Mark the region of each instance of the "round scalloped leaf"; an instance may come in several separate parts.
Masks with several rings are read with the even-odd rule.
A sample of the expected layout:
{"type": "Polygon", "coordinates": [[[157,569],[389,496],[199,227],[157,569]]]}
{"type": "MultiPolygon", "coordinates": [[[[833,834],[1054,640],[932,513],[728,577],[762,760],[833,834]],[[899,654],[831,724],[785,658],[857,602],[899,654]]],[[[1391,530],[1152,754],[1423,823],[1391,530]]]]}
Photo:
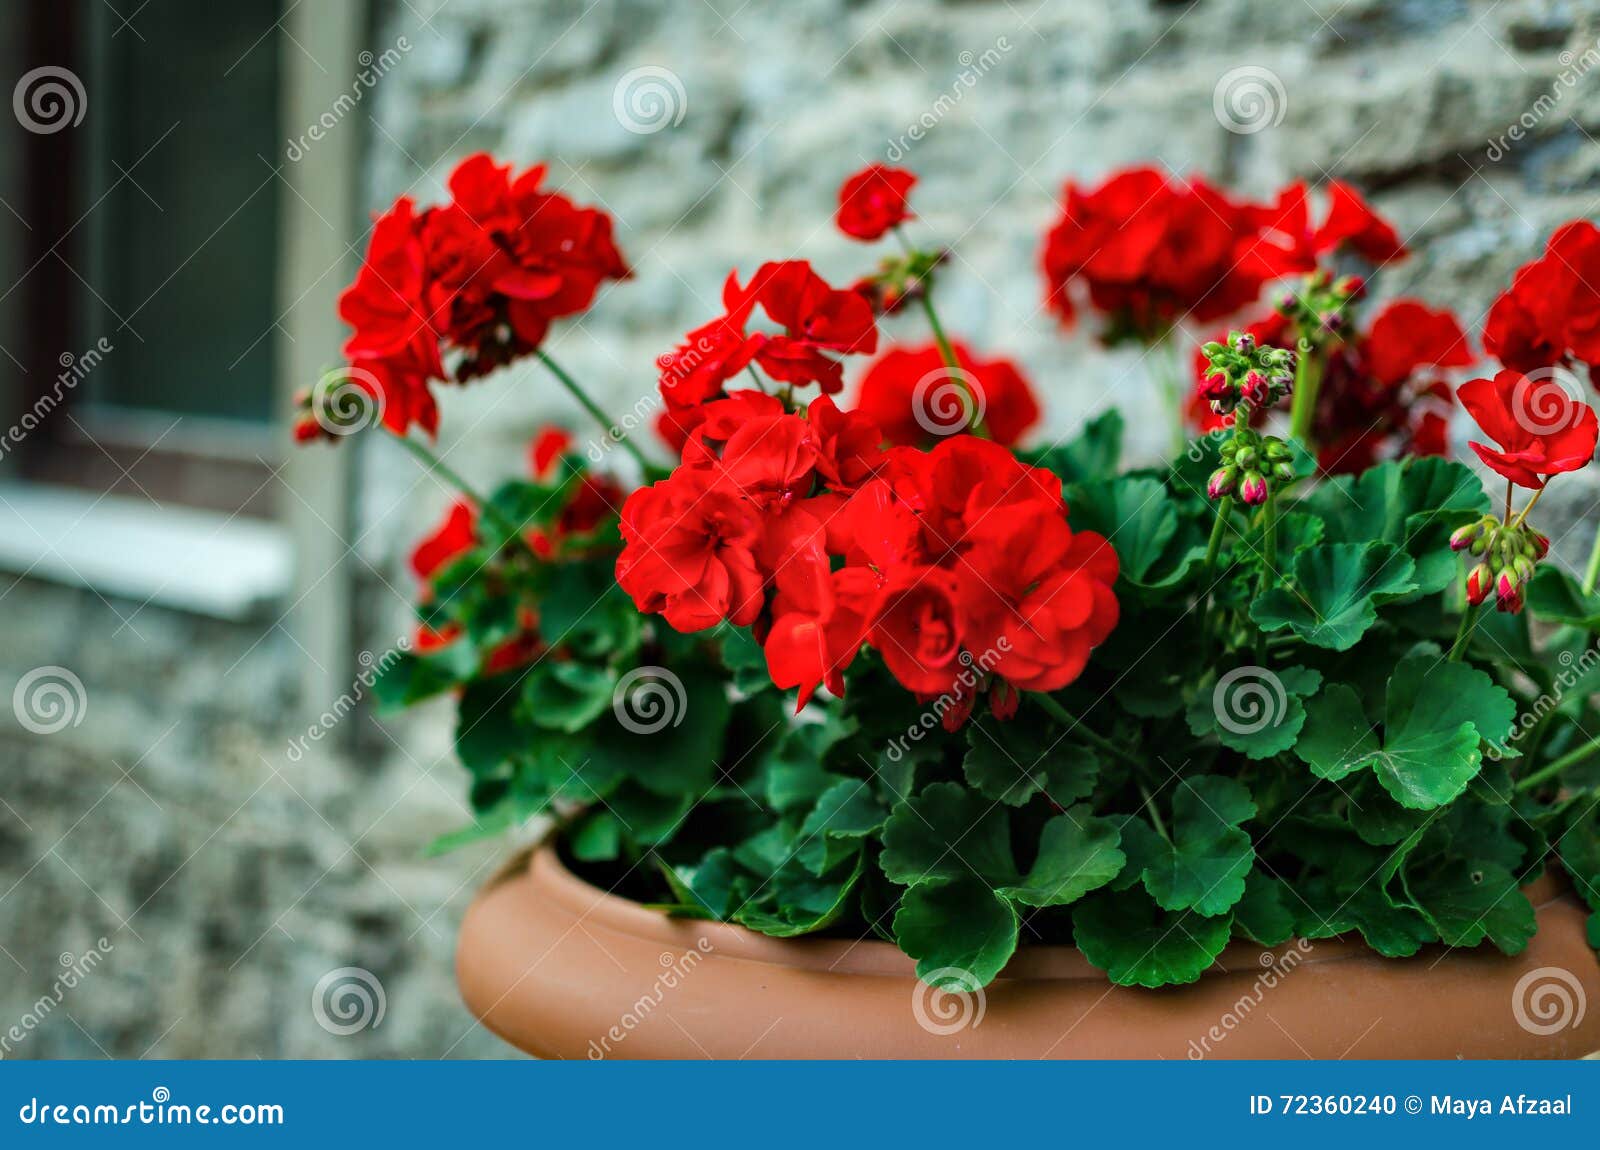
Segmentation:
{"type": "Polygon", "coordinates": [[[1090,963],[1104,971],[1113,983],[1126,986],[1156,987],[1196,982],[1227,945],[1231,934],[1232,914],[1213,917],[1164,911],[1138,891],[1097,894],[1077,904],[1072,913],[1075,943],[1090,963]]]}

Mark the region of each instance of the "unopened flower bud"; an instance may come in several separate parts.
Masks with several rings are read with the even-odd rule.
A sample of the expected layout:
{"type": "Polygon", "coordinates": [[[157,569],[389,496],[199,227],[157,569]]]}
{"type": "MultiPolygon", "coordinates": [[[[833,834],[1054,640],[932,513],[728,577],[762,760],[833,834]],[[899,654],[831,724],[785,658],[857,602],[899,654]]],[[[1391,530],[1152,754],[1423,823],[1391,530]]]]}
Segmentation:
{"type": "Polygon", "coordinates": [[[1232,342],[1233,350],[1242,355],[1248,355],[1254,352],[1257,346],[1255,336],[1247,332],[1235,333],[1232,342]]]}
{"type": "Polygon", "coordinates": [[[1247,445],[1240,448],[1235,457],[1235,461],[1240,468],[1252,468],[1258,463],[1259,453],[1256,447],[1247,445]]]}
{"type": "Polygon", "coordinates": [[[1479,520],[1456,529],[1450,536],[1449,544],[1451,549],[1458,552],[1471,548],[1482,536],[1486,526],[1485,521],[1479,520]]]}
{"type": "Polygon", "coordinates": [[[1209,478],[1207,486],[1208,498],[1217,499],[1231,494],[1237,482],[1237,469],[1232,466],[1223,466],[1214,471],[1209,478]]]}
{"type": "Polygon", "coordinates": [[[1271,473],[1274,478],[1284,482],[1292,481],[1295,477],[1294,465],[1289,461],[1285,460],[1277,462],[1272,466],[1271,473]]]}
{"type": "Polygon", "coordinates": [[[1533,578],[1535,571],[1533,561],[1526,556],[1519,555],[1512,562],[1511,570],[1515,575],[1519,584],[1525,583],[1533,578]]]}
{"type": "Polygon", "coordinates": [[[1533,559],[1542,559],[1548,554],[1550,547],[1549,537],[1538,531],[1529,529],[1527,533],[1529,541],[1534,549],[1533,559]]]}
{"type": "Polygon", "coordinates": [[[1260,473],[1252,470],[1244,473],[1239,489],[1239,496],[1244,503],[1249,506],[1257,506],[1265,502],[1268,496],[1268,486],[1266,478],[1260,473]]]}
{"type": "Polygon", "coordinates": [[[1473,606],[1479,606],[1486,600],[1493,586],[1494,578],[1493,573],[1487,564],[1479,563],[1469,574],[1466,584],[1466,599],[1473,606]]]}

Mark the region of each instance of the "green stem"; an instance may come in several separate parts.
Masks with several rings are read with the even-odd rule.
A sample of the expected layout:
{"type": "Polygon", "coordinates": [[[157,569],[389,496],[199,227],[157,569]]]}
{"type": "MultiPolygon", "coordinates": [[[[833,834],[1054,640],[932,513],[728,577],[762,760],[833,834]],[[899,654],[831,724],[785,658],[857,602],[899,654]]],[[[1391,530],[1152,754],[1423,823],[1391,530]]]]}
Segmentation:
{"type": "MultiPolygon", "coordinates": [[[[931,298],[933,279],[931,273],[923,281],[918,295],[921,307],[928,322],[940,355],[953,380],[966,396],[973,417],[968,430],[980,436],[985,434],[979,404],[967,383],[967,374],[961,367],[953,347],[939,318],[931,298]]],[[[899,243],[908,255],[915,255],[915,250],[897,225],[893,231],[899,243]]]]}
{"type": "Polygon", "coordinates": [[[1040,692],[1030,692],[1030,697],[1036,700],[1045,711],[1060,722],[1068,725],[1088,743],[1133,767],[1140,768],[1144,765],[1140,759],[1120,746],[1101,736],[1064,708],[1050,695],[1040,692]]]}
{"type": "Polygon", "coordinates": [[[1600,528],[1597,528],[1595,538],[1582,583],[1583,590],[1586,595],[1594,591],[1597,583],[1600,579],[1600,528]]]}
{"type": "Polygon", "coordinates": [[[1264,561],[1258,587],[1258,594],[1266,593],[1276,577],[1276,568],[1278,549],[1278,538],[1276,506],[1277,502],[1276,493],[1269,490],[1268,498],[1262,509],[1264,524],[1264,561]]]}
{"type": "Polygon", "coordinates": [[[653,472],[652,465],[636,444],[627,438],[619,424],[610,417],[596,404],[576,381],[542,348],[537,353],[538,358],[556,377],[568,391],[602,427],[606,434],[614,439],[631,454],[646,476],[653,472]]]}
{"type": "Polygon", "coordinates": [[[1317,447],[1313,440],[1313,424],[1317,399],[1323,374],[1323,363],[1319,350],[1314,346],[1298,356],[1294,394],[1291,402],[1290,435],[1301,442],[1314,455],[1317,447]]]}
{"type": "Polygon", "coordinates": [[[1146,809],[1158,833],[1170,844],[1172,840],[1155,804],[1153,796],[1146,785],[1140,780],[1136,780],[1136,785],[1141,795],[1146,809]]]}
{"type": "Polygon", "coordinates": [[[506,518],[502,512],[480,493],[463,477],[420,441],[406,436],[395,436],[396,440],[418,459],[429,472],[436,474],[467,497],[487,518],[492,520],[511,539],[522,540],[521,529],[506,518]]]}
{"type": "Polygon", "coordinates": [[[1448,656],[1448,661],[1459,661],[1464,653],[1467,646],[1468,641],[1482,611],[1483,603],[1469,605],[1463,615],[1452,647],[1448,656]]]}
{"type": "Polygon", "coordinates": [[[1531,789],[1555,777],[1568,768],[1581,762],[1600,749],[1600,738],[1593,738],[1586,743],[1562,756],[1517,782],[1514,789],[1519,792],[1531,789]]]}
{"type": "Polygon", "coordinates": [[[1203,566],[1202,587],[1209,589],[1212,575],[1235,499],[1231,496],[1224,496],[1218,502],[1216,516],[1210,536],[1203,566]]]}

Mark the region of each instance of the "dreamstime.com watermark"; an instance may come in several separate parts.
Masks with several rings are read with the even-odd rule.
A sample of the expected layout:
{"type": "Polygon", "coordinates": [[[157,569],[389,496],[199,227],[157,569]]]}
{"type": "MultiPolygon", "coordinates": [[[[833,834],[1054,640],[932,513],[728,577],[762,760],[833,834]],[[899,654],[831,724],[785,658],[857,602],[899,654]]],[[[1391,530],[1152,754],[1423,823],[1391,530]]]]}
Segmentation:
{"type": "Polygon", "coordinates": [[[357,674],[350,690],[341,695],[328,710],[322,712],[304,734],[290,738],[286,748],[286,755],[290,762],[300,763],[312,743],[320,742],[361,703],[380,677],[398,662],[408,651],[411,645],[409,638],[401,637],[393,647],[377,658],[369,651],[362,651],[357,658],[362,668],[357,674]]]}
{"type": "Polygon", "coordinates": [[[64,351],[57,359],[61,368],[48,391],[40,395],[0,437],[0,459],[18,446],[58,408],[64,400],[100,363],[115,347],[107,337],[102,337],[79,355],[64,351]]]}
{"type": "Polygon", "coordinates": [[[394,45],[375,57],[371,51],[363,50],[356,56],[359,68],[347,91],[341,93],[331,105],[297,137],[286,140],[285,158],[292,163],[297,163],[308,153],[312,145],[321,141],[360,105],[365,96],[413,47],[403,34],[397,38],[394,45]]]}
{"type": "Polygon", "coordinates": [[[1236,1001],[1207,1032],[1197,1040],[1191,1039],[1187,1056],[1192,1060],[1203,1060],[1249,1017],[1250,1013],[1260,1006],[1269,992],[1277,987],[1314,949],[1314,944],[1307,939],[1299,939],[1280,956],[1269,950],[1261,953],[1260,960],[1263,969],[1254,981],[1250,990],[1236,1001]]]}
{"type": "Polygon", "coordinates": [[[52,134],[81,123],[87,112],[88,99],[83,83],[75,73],[63,66],[45,65],[30,70],[22,76],[14,87],[12,99],[14,115],[23,128],[34,134],[52,134]]]}
{"type": "Polygon", "coordinates": [[[664,968],[657,976],[650,989],[640,996],[612,1027],[599,1040],[591,1040],[588,1049],[589,1060],[602,1060],[613,1052],[613,1047],[620,1044],[661,1006],[667,994],[681,985],[683,980],[715,949],[709,939],[702,937],[695,944],[694,948],[677,955],[670,951],[662,951],[659,964],[664,968]]]}
{"type": "Polygon", "coordinates": [[[885,156],[890,163],[897,163],[904,159],[912,145],[919,142],[963,101],[967,93],[1011,51],[1013,47],[1005,35],[997,36],[993,44],[978,54],[966,49],[959,53],[957,61],[960,68],[947,91],[942,92],[933,103],[897,137],[886,140],[885,156]]]}
{"type": "Polygon", "coordinates": [[[650,417],[663,405],[658,391],[652,391],[639,399],[630,410],[623,413],[615,425],[608,427],[599,439],[590,441],[586,444],[584,454],[591,464],[598,464],[635,431],[649,426],[650,417]]]}
{"type": "Polygon", "coordinates": [[[50,735],[81,724],[87,712],[88,698],[83,682],[71,669],[57,665],[46,665],[31,670],[21,677],[14,689],[12,699],[14,715],[21,727],[34,734],[50,735]]]}
{"type": "Polygon", "coordinates": [[[314,1020],[328,1033],[343,1037],[380,1026],[386,1012],[386,996],[382,983],[375,974],[365,968],[349,966],[337,968],[327,972],[315,984],[311,997],[311,1007],[314,1020]]]}
{"type": "Polygon", "coordinates": [[[114,949],[114,944],[104,937],[100,937],[93,948],[80,955],[64,952],[59,956],[60,970],[49,989],[42,995],[12,1024],[0,1036],[0,1059],[7,1057],[50,1017],[55,1010],[63,1005],[67,996],[87,978],[114,949]]]}
{"type": "Polygon", "coordinates": [[[1552,113],[1563,104],[1566,97],[1588,73],[1600,65],[1600,40],[1579,54],[1569,49],[1559,53],[1561,69],[1552,79],[1549,89],[1543,93],[1498,136],[1486,141],[1485,157],[1491,163],[1497,163],[1504,158],[1552,113]]]}
{"type": "Polygon", "coordinates": [[[897,763],[908,754],[912,746],[919,743],[933,730],[941,728],[946,714],[962,705],[965,700],[970,700],[983,678],[993,670],[1002,656],[1011,650],[1010,640],[1002,635],[993,647],[975,657],[965,649],[958,655],[963,666],[956,676],[952,689],[936,697],[929,706],[924,708],[903,735],[891,739],[885,749],[885,754],[889,761],[897,763]]]}
{"type": "Polygon", "coordinates": [[[1570,651],[1560,651],[1558,658],[1561,668],[1554,676],[1551,689],[1540,694],[1529,707],[1520,708],[1511,732],[1503,742],[1489,742],[1485,755],[1491,761],[1497,762],[1518,754],[1513,745],[1531,730],[1543,723],[1546,717],[1560,706],[1566,694],[1600,664],[1600,646],[1592,646],[1584,649],[1581,655],[1575,655],[1570,651]]]}
{"type": "Polygon", "coordinates": [[[1512,1012],[1519,1026],[1530,1034],[1547,1037],[1566,1029],[1576,1029],[1582,1022],[1586,1012],[1586,994],[1581,980],[1568,969],[1553,966],[1538,968],[1527,972],[1517,981],[1512,994],[1512,1012]]]}
{"type": "Polygon", "coordinates": [[[284,1107],[280,1104],[237,1103],[192,1105],[171,1102],[171,1090],[159,1085],[151,1093],[151,1098],[122,1106],[102,1103],[55,1103],[33,1097],[19,1108],[18,1119],[22,1124],[32,1126],[119,1126],[262,1125],[281,1126],[285,1124],[284,1107]]]}
{"type": "Polygon", "coordinates": [[[918,979],[912,991],[912,1013],[920,1028],[935,1036],[948,1036],[980,1025],[986,1013],[986,995],[978,977],[964,968],[946,967],[932,971],[918,979]]]}

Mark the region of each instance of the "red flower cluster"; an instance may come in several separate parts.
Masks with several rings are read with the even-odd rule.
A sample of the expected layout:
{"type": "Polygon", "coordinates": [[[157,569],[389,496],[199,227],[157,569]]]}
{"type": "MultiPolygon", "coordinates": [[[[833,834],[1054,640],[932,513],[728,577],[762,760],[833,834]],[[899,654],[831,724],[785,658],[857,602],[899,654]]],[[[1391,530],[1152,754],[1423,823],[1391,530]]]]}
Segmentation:
{"type": "Polygon", "coordinates": [[[862,379],[856,409],[881,428],[887,441],[897,445],[927,446],[941,438],[963,432],[971,422],[974,405],[988,436],[1005,447],[1015,445],[1038,420],[1041,413],[1030,386],[1015,364],[1005,359],[980,360],[960,342],[952,344],[960,374],[951,373],[936,345],[890,348],[871,364],[862,379]]]}
{"type": "Polygon", "coordinates": [[[1492,379],[1480,378],[1466,383],[1458,390],[1459,399],[1483,431],[1501,447],[1498,451],[1476,441],[1469,444],[1487,466],[1517,485],[1533,489],[1542,488],[1551,475],[1581,469],[1593,459],[1597,442],[1597,415],[1589,405],[1570,396],[1557,380],[1531,379],[1516,370],[1505,369],[1492,379]]]}
{"type": "Polygon", "coordinates": [[[586,310],[603,282],[630,274],[613,240],[611,218],[599,209],[578,207],[562,194],[541,190],[545,169],[537,166],[517,176],[482,153],[463,159],[449,178],[451,202],[418,212],[406,196],[376,221],[363,267],[339,299],[340,316],[355,329],[344,349],[355,371],[350,378],[381,403],[384,425],[401,435],[415,422],[431,433],[436,429],[437,411],[429,380],[464,382],[539,348],[553,320],[586,310]],[[443,352],[452,354],[453,368],[446,368],[443,352]]]}
{"type": "Polygon", "coordinates": [[[878,164],[873,164],[845,180],[838,195],[840,204],[835,223],[845,235],[866,242],[877,240],[890,230],[912,216],[907,204],[907,198],[918,177],[911,172],[878,164]]]}
{"type": "Polygon", "coordinates": [[[1564,225],[1551,236],[1543,256],[1517,270],[1511,287],[1497,298],[1488,314],[1484,335],[1485,349],[1506,366],[1520,372],[1531,372],[1576,360],[1595,368],[1600,367],[1600,228],[1581,219],[1564,225]]]}
{"type": "Polygon", "coordinates": [[[1046,236],[1043,258],[1050,307],[1067,323],[1076,318],[1073,284],[1085,284],[1090,305],[1111,318],[1109,338],[1159,339],[1175,322],[1188,318],[1203,322],[1219,319],[1257,300],[1265,284],[1288,275],[1313,269],[1319,256],[1344,247],[1373,262],[1386,262],[1407,254],[1395,231],[1348,184],[1330,182],[1328,215],[1318,227],[1311,226],[1307,187],[1299,182],[1283,190],[1271,206],[1233,200],[1201,178],[1174,179],[1153,168],[1134,168],[1117,173],[1096,189],[1085,191],[1069,181],[1063,192],[1063,215],[1046,236]]]}
{"type": "MultiPolygon", "coordinates": [[[[1321,468],[1330,473],[1357,473],[1384,458],[1412,455],[1442,455],[1448,452],[1447,426],[1451,400],[1450,387],[1430,369],[1468,366],[1477,360],[1465,333],[1450,311],[1431,309],[1416,300],[1398,299],[1378,310],[1365,333],[1353,333],[1328,352],[1313,423],[1321,468]]],[[[1213,413],[1203,391],[1209,361],[1197,350],[1194,366],[1195,389],[1188,408],[1189,420],[1202,431],[1213,431],[1228,420],[1213,413]]],[[[1290,347],[1296,340],[1290,321],[1275,313],[1244,328],[1262,344],[1290,347]]]]}
{"type": "Polygon", "coordinates": [[[877,345],[876,318],[869,302],[859,292],[831,287],[806,261],[794,260],[763,264],[743,287],[731,272],[722,291],[725,314],[688,333],[679,348],[658,358],[660,392],[666,405],[659,427],[662,437],[679,449],[704,417],[704,406],[725,396],[725,384],[754,363],[775,381],[795,385],[817,384],[824,394],[836,394],[843,386],[840,355],[873,353],[877,345]],[[757,306],[781,330],[772,334],[748,330],[757,306]]]}
{"type": "Polygon", "coordinates": [[[813,401],[806,417],[787,413],[776,399],[745,390],[707,405],[679,467],[669,478],[631,495],[623,511],[618,580],[642,611],[659,614],[680,631],[699,631],[725,621],[754,628],[777,686],[798,687],[801,706],[820,685],[842,693],[844,672],[865,642],[872,644],[899,682],[922,697],[951,696],[947,723],[959,726],[985,688],[1004,715],[1016,707],[1015,689],[1052,691],[1072,681],[1117,620],[1116,555],[1102,537],[1069,529],[1059,478],[1019,463],[1005,447],[965,434],[944,440],[930,451],[881,447],[883,436],[860,412],[841,412],[827,396],[813,401]]]}

